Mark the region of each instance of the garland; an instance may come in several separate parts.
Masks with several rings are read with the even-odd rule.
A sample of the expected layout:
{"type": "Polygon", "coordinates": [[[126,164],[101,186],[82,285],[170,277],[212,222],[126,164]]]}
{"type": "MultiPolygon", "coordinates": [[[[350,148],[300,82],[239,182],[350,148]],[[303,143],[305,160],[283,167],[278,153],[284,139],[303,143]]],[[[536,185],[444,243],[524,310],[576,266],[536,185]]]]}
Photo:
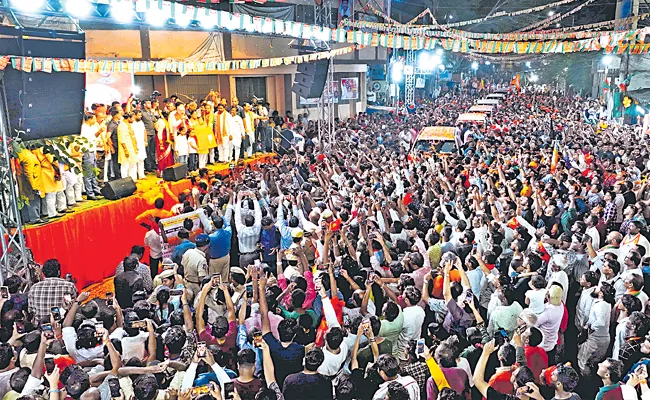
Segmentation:
{"type": "Polygon", "coordinates": [[[523,28],[519,29],[518,32],[526,31],[545,27],[555,22],[557,22],[567,17],[576,13],[586,6],[590,4],[596,0],[586,0],[585,2],[572,9],[568,11],[563,14],[554,15],[547,18],[539,22],[535,23],[523,28]]]}
{"type": "Polygon", "coordinates": [[[244,69],[252,69],[304,63],[338,56],[346,54],[364,46],[354,45],[338,49],[305,55],[249,60],[236,60],[217,62],[189,62],[168,60],[156,61],[106,60],[36,57],[27,57],[8,55],[0,56],[0,71],[5,69],[10,63],[12,68],[25,72],[73,72],[77,73],[98,72],[127,72],[142,73],[155,72],[162,73],[169,72],[182,74],[221,71],[228,71],[244,69]]]}

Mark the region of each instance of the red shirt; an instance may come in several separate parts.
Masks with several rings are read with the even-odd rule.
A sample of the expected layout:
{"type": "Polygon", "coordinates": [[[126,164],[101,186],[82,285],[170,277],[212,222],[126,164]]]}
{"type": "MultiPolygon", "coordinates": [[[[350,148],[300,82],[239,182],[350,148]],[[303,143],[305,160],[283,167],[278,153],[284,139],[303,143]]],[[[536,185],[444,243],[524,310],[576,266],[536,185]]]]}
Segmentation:
{"type": "Polygon", "coordinates": [[[510,380],[512,376],[512,369],[505,370],[497,369],[494,375],[493,374],[488,383],[490,387],[491,387],[500,393],[505,394],[514,395],[514,388],[510,380]]]}

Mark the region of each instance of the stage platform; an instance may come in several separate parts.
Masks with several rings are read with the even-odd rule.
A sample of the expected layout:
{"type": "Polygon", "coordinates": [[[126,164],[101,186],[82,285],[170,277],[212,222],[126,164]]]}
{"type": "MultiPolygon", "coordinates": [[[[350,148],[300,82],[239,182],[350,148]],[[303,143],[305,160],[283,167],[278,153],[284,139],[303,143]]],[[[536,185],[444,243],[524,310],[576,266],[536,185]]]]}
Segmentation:
{"type": "MultiPolygon", "coordinates": [[[[143,245],[146,229],[135,222],[135,217],[147,210],[153,208],[153,201],[162,196],[165,200],[165,209],[169,209],[177,202],[167,192],[162,185],[166,185],[175,196],[191,186],[190,178],[175,182],[165,182],[151,173],[146,179],[137,181],[137,190],[135,194],[126,198],[114,201],[104,199],[96,201],[88,201],[75,208],[74,212],[45,224],[27,226],[24,230],[28,246],[33,252],[35,261],[41,264],[54,257],[60,261],[63,275],[71,272],[77,280],[77,289],[87,288],[93,291],[92,295],[103,298],[105,290],[112,287],[112,277],[117,266],[129,252],[133,245],[143,245]]],[[[228,162],[207,166],[212,172],[224,175],[230,174],[228,162]]],[[[255,156],[246,160],[246,164],[257,164],[267,162],[276,155],[273,154],[255,156]]],[[[142,261],[148,263],[148,251],[142,261]]]]}

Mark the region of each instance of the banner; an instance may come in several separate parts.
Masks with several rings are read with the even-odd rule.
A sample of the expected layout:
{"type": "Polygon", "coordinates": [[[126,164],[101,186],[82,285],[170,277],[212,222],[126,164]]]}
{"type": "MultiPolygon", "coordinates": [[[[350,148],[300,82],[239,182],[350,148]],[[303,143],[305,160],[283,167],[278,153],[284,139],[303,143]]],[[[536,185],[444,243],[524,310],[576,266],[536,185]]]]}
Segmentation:
{"type": "Polygon", "coordinates": [[[134,81],[133,72],[124,72],[102,71],[96,72],[92,71],[85,74],[86,81],[85,106],[87,110],[91,109],[92,104],[98,103],[103,104],[112,104],[113,101],[117,101],[121,104],[126,102],[133,90],[134,81]]]}
{"type": "Polygon", "coordinates": [[[359,98],[358,78],[341,78],[341,100],[355,100],[359,98]]]}
{"type": "Polygon", "coordinates": [[[203,226],[210,224],[210,222],[206,215],[204,210],[201,208],[195,211],[159,220],[162,227],[161,231],[162,253],[163,258],[171,257],[175,248],[181,241],[178,237],[178,232],[183,229],[185,220],[189,220],[192,224],[192,228],[190,232],[190,238],[194,239],[198,234],[203,233],[203,226]]]}

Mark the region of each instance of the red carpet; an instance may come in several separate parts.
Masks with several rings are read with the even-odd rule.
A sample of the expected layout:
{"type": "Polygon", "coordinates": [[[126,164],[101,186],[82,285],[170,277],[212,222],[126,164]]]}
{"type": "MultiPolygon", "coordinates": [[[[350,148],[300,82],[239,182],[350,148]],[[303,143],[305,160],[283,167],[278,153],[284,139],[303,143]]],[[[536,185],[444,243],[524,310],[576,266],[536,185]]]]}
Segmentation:
{"type": "MultiPolygon", "coordinates": [[[[131,247],[137,244],[142,245],[146,229],[135,223],[135,217],[152,207],[153,201],[162,195],[165,200],[165,208],[168,209],[176,203],[163,189],[163,185],[168,184],[173,195],[177,195],[185,189],[189,189],[191,184],[189,178],[176,182],[163,182],[152,176],[137,182],[138,189],[135,195],[116,201],[88,202],[89,207],[64,216],[48,224],[28,227],[24,230],[27,240],[27,245],[33,252],[36,262],[41,264],[50,259],[55,258],[59,260],[62,266],[62,274],[71,273],[78,280],[77,285],[78,289],[102,282],[107,278],[112,277],[119,262],[128,255],[131,247]]],[[[228,164],[224,163],[214,166],[208,166],[210,170],[223,175],[229,174],[228,164]]],[[[266,162],[274,155],[262,155],[249,160],[247,164],[256,164],[266,162]]],[[[148,252],[142,261],[148,263],[148,252]]]]}

